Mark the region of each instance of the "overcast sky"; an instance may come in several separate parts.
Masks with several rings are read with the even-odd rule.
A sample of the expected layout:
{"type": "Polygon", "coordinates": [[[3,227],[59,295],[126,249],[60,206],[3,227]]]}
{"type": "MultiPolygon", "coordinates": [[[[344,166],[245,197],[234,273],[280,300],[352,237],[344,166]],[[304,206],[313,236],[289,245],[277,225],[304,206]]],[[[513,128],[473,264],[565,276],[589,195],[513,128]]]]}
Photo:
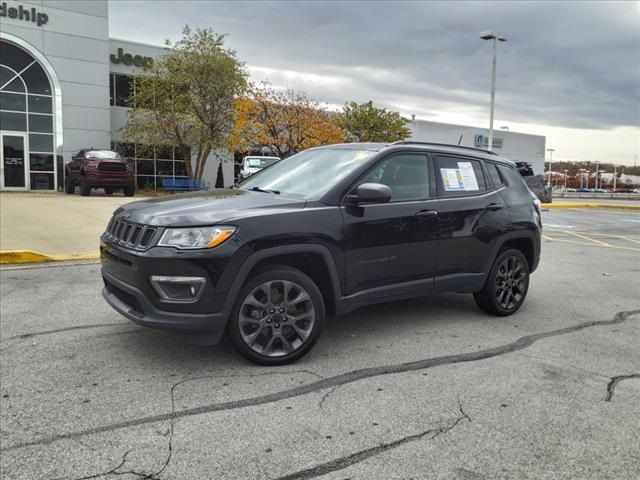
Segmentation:
{"type": "Polygon", "coordinates": [[[237,51],[254,80],[269,79],[273,84],[303,90],[313,98],[337,107],[347,101],[369,101],[421,119],[488,127],[491,66],[491,43],[477,37],[482,30],[494,30],[509,40],[498,45],[498,63],[495,128],[506,125],[513,131],[547,135],[547,147],[555,147],[554,159],[604,161],[626,164],[640,163],[640,2],[401,2],[304,2],[110,1],[110,33],[111,37],[160,45],[167,39],[178,40],[183,26],[210,27],[228,35],[226,44],[237,51]]]}

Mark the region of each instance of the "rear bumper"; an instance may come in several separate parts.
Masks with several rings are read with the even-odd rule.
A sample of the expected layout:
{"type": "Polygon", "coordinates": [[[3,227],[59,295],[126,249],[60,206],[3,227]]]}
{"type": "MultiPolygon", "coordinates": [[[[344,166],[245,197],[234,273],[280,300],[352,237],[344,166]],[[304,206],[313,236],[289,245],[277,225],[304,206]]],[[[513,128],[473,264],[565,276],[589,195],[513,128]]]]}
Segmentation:
{"type": "Polygon", "coordinates": [[[146,327],[172,331],[180,334],[195,343],[218,344],[224,335],[227,319],[222,313],[204,314],[168,312],[157,309],[145,296],[139,289],[120,280],[103,269],[102,274],[105,286],[102,290],[102,294],[107,303],[119,313],[134,322],[146,327]]]}

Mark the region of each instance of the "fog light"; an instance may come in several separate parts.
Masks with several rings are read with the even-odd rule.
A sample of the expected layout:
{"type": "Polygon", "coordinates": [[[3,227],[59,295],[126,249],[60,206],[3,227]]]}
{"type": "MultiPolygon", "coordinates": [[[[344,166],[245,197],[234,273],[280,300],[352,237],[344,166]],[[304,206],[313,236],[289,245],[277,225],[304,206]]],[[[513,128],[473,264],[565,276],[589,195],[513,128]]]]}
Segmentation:
{"type": "Polygon", "coordinates": [[[206,283],[206,279],[202,277],[163,276],[151,276],[150,281],[152,286],[158,295],[163,301],[176,302],[193,302],[197,301],[204,289],[206,283]]]}

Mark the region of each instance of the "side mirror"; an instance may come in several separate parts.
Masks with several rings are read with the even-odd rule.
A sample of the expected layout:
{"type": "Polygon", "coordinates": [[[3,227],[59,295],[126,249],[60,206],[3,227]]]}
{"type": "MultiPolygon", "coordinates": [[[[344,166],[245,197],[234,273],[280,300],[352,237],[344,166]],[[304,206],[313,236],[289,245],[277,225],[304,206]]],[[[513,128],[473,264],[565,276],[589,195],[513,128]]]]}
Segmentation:
{"type": "Polygon", "coordinates": [[[73,160],[71,161],[76,161],[78,160],[78,156],[76,155],[72,155],[71,159],[73,160]]]}
{"type": "Polygon", "coordinates": [[[363,183],[355,188],[346,198],[349,202],[354,204],[369,203],[387,203],[391,200],[392,194],[391,188],[385,185],[378,183],[363,183]]]}

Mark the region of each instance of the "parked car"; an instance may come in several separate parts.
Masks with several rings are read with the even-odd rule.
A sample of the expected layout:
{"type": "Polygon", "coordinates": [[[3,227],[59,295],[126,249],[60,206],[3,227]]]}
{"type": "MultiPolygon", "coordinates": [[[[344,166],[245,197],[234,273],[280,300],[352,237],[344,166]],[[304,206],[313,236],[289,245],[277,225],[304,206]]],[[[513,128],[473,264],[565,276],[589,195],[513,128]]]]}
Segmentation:
{"type": "Polygon", "coordinates": [[[576,193],[577,190],[574,188],[568,188],[564,190],[566,191],[564,192],[569,193],[576,193]]]}
{"type": "Polygon", "coordinates": [[[117,189],[122,189],[125,196],[132,197],[135,193],[135,180],[133,172],[127,161],[114,151],[103,149],[88,148],[80,150],[77,154],[72,156],[72,160],[65,165],[65,190],[67,194],[73,194],[77,185],[79,185],[81,195],[89,197],[92,189],[103,188],[106,194],[110,195],[117,189]]]}
{"type": "Polygon", "coordinates": [[[593,191],[592,189],[584,188],[579,188],[575,191],[578,193],[593,193],[593,191]]]}
{"type": "Polygon", "coordinates": [[[485,150],[398,141],[393,144],[355,144],[333,145],[306,150],[255,174],[224,196],[206,192],[183,198],[170,197],[126,204],[115,212],[100,240],[104,298],[118,312],[140,325],[177,332],[189,341],[204,344],[219,343],[225,332],[237,350],[248,359],[259,364],[274,365],[289,363],[305,355],[318,340],[327,315],[341,315],[363,306],[448,291],[472,294],[479,308],[492,315],[505,316],[517,312],[527,296],[530,275],[539,264],[541,228],[540,203],[527,187],[513,162],[485,150]]]}
{"type": "Polygon", "coordinates": [[[243,160],[243,165],[239,176],[241,181],[256,173],[265,168],[275,163],[281,159],[279,157],[269,156],[246,156],[243,160]]]}

